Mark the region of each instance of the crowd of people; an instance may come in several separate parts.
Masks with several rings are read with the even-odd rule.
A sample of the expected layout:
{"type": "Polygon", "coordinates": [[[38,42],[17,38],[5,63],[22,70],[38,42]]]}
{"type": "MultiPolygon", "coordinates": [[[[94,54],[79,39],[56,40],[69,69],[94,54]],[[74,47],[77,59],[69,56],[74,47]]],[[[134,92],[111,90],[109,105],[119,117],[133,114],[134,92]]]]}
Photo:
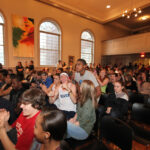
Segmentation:
{"type": "Polygon", "coordinates": [[[61,150],[61,142],[62,140],[70,137],[78,140],[84,140],[88,138],[92,131],[97,120],[97,118],[100,122],[103,116],[108,115],[122,119],[128,112],[129,103],[133,103],[139,95],[145,100],[145,94],[149,99],[150,95],[150,66],[139,65],[130,63],[128,66],[106,65],[104,66],[92,64],[88,65],[84,59],[78,59],[74,67],[72,65],[66,68],[66,64],[59,60],[57,67],[51,71],[47,68],[42,70],[36,70],[34,67],[34,62],[31,60],[29,66],[26,61],[24,67],[20,61],[16,67],[16,72],[10,69],[3,69],[1,64],[0,73],[0,149],[11,150],[61,150]],[[98,118],[96,114],[96,113],[98,113],[98,118]]]}

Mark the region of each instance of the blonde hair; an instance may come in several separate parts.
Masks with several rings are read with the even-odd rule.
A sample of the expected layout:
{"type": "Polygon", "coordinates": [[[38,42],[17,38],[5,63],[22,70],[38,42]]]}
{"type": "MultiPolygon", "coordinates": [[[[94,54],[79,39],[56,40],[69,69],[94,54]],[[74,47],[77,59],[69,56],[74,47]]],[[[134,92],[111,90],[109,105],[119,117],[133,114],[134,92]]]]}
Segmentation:
{"type": "Polygon", "coordinates": [[[92,81],[88,80],[84,80],[81,85],[81,96],[80,100],[81,108],[85,102],[89,99],[93,100],[92,101],[93,107],[96,107],[97,106],[96,95],[96,90],[92,81]]]}

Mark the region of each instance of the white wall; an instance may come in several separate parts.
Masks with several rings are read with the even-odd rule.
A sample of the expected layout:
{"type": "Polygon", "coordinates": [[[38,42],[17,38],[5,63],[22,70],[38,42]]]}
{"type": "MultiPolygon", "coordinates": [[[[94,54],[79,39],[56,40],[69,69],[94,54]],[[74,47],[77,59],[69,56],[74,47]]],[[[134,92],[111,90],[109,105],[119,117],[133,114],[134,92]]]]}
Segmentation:
{"type": "Polygon", "coordinates": [[[130,36],[125,37],[111,40],[106,41],[102,42],[102,55],[112,55],[125,54],[129,54],[145,52],[150,52],[150,33],[143,33],[145,34],[141,34],[130,36]]]}
{"type": "Polygon", "coordinates": [[[63,61],[68,62],[68,55],[75,56],[75,60],[79,58],[80,58],[80,36],[83,30],[88,29],[93,33],[95,40],[95,52],[94,59],[95,63],[99,63],[101,60],[101,41],[117,37],[123,34],[127,33],[119,29],[114,30],[114,29],[110,27],[109,29],[105,28],[104,26],[88,20],[74,15],[44,4],[38,2],[34,0],[0,0],[0,10],[3,14],[5,19],[5,45],[6,67],[15,67],[18,61],[23,61],[33,59],[35,63],[35,66],[38,67],[39,65],[39,35],[38,31],[39,25],[42,21],[43,20],[47,18],[55,20],[60,26],[62,33],[62,57],[61,57],[63,61]],[[12,14],[34,18],[35,24],[35,29],[34,40],[35,38],[34,45],[35,43],[34,57],[32,58],[22,58],[14,57],[13,55],[12,34],[12,14]],[[120,34],[115,34],[118,33],[120,34]]]}

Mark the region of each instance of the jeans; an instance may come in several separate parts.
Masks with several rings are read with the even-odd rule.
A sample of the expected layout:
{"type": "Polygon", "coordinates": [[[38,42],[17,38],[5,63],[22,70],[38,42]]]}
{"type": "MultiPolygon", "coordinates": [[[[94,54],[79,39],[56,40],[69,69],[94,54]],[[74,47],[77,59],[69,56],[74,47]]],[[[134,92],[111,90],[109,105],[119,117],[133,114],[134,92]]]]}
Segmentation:
{"type": "Polygon", "coordinates": [[[84,140],[88,138],[88,135],[84,129],[79,126],[77,126],[69,122],[67,122],[67,138],[70,138],[71,137],[78,140],[84,140]]]}

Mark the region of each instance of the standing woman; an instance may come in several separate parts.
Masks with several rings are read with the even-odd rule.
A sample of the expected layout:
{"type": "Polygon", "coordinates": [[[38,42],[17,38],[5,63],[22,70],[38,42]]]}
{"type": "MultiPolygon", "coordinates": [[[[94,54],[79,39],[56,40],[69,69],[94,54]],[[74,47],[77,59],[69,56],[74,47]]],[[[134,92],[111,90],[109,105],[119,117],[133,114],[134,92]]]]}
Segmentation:
{"type": "Polygon", "coordinates": [[[77,112],[74,118],[73,118],[68,121],[67,128],[67,134],[68,138],[71,137],[78,140],[83,140],[87,138],[90,134],[93,128],[94,124],[96,120],[95,108],[97,104],[96,99],[96,94],[94,84],[89,80],[84,80],[81,85],[80,89],[81,95],[81,97],[77,105],[77,112]]]}
{"type": "Polygon", "coordinates": [[[17,75],[21,77],[23,81],[24,77],[24,68],[22,64],[22,62],[18,62],[18,66],[17,64],[16,69],[17,75]]]}

